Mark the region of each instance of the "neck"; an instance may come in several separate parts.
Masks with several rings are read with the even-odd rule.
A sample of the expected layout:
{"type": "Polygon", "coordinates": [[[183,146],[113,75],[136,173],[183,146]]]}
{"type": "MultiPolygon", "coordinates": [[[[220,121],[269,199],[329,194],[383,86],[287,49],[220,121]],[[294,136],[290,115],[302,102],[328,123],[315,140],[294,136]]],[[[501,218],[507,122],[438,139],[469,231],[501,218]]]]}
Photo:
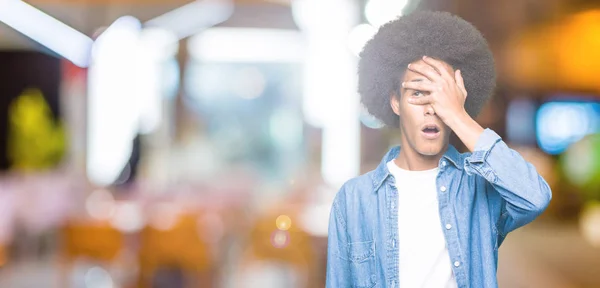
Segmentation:
{"type": "Polygon", "coordinates": [[[406,170],[413,171],[420,171],[433,169],[437,167],[440,159],[447,150],[449,145],[446,145],[438,155],[425,155],[421,154],[411,147],[406,141],[402,141],[400,152],[396,159],[394,160],[396,165],[401,168],[406,170]]]}

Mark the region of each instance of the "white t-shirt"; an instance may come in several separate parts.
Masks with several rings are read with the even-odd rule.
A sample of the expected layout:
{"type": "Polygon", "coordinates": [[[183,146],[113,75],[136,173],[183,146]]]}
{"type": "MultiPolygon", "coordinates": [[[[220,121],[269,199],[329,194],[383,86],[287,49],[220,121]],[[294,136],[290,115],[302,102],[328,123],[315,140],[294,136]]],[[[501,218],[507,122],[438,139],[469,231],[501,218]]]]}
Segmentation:
{"type": "Polygon", "coordinates": [[[438,168],[422,171],[411,171],[400,169],[393,160],[387,163],[387,167],[397,183],[398,196],[399,257],[400,288],[427,287],[435,288],[442,287],[446,288],[457,287],[452,270],[451,262],[446,245],[439,213],[436,184],[436,178],[438,174],[438,168]]]}

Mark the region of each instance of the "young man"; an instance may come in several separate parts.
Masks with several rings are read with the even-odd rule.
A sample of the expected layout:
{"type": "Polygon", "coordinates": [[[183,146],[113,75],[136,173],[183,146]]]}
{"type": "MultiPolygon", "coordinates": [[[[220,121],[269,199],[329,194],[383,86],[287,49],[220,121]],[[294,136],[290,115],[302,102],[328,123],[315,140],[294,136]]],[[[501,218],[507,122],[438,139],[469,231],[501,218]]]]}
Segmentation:
{"type": "Polygon", "coordinates": [[[493,57],[484,38],[474,26],[456,16],[442,12],[416,12],[385,24],[364,48],[359,65],[359,90],[362,101],[368,111],[389,126],[399,128],[400,145],[389,150],[375,170],[346,182],[338,193],[332,207],[329,225],[327,287],[497,287],[496,273],[499,247],[508,233],[532,221],[545,210],[551,198],[550,188],[533,166],[508,147],[494,131],[482,128],[473,118],[493,93],[495,78],[493,57]],[[455,133],[471,152],[461,155],[449,142],[450,133],[455,133]]]}

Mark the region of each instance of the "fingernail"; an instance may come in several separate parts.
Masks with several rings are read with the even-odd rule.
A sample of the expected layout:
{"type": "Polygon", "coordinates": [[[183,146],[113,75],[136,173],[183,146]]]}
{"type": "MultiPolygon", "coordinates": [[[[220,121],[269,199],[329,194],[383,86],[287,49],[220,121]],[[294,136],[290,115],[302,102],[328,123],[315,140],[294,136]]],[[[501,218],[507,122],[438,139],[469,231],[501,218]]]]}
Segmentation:
{"type": "Polygon", "coordinates": [[[427,57],[428,56],[423,56],[423,59],[426,59],[427,57]]]}
{"type": "Polygon", "coordinates": [[[412,64],[408,64],[407,68],[410,68],[410,65],[412,64]]]}
{"type": "Polygon", "coordinates": [[[401,86],[402,85],[403,88],[405,86],[405,82],[402,82],[401,86]]]}

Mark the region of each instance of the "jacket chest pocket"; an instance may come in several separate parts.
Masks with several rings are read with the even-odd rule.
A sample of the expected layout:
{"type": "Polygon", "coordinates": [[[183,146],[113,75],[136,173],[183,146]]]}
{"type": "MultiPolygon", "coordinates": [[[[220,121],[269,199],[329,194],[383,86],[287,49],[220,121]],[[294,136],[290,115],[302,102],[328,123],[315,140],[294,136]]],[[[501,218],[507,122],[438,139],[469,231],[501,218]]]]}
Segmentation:
{"type": "Polygon", "coordinates": [[[358,288],[371,288],[376,286],[377,282],[376,257],[375,252],[375,241],[367,241],[365,242],[354,242],[348,244],[348,253],[352,278],[353,287],[358,288]]]}

